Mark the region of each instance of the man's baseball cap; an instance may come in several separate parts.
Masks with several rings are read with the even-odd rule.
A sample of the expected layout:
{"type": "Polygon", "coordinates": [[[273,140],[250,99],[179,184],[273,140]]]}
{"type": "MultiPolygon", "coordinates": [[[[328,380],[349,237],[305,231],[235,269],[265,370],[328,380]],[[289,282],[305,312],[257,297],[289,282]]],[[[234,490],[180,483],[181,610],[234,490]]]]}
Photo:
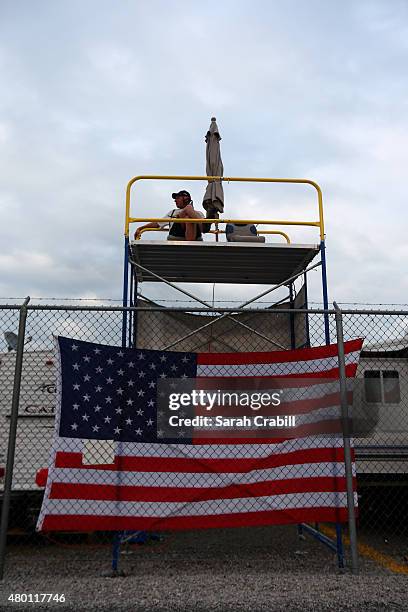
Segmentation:
{"type": "Polygon", "coordinates": [[[191,196],[189,192],[185,190],[180,190],[182,191],[172,193],[172,198],[174,199],[178,197],[188,197],[191,201],[191,196]]]}

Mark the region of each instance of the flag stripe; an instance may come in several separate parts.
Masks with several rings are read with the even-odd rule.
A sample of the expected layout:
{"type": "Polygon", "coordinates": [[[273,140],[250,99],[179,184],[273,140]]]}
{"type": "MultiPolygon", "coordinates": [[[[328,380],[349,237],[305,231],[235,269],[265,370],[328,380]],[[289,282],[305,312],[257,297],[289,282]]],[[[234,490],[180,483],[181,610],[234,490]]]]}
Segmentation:
{"type": "Polygon", "coordinates": [[[176,487],[185,488],[197,487],[198,489],[203,487],[208,488],[210,484],[214,488],[232,485],[245,485],[258,482],[277,481],[292,478],[308,478],[313,473],[313,478],[335,476],[344,476],[344,464],[340,462],[330,464],[324,462],[309,464],[305,463],[288,465],[271,468],[261,468],[238,474],[234,472],[226,472],[214,474],[213,472],[188,472],[184,473],[160,472],[145,472],[93,470],[84,468],[80,469],[53,468],[53,479],[59,483],[107,485],[113,485],[143,487],[154,487],[162,489],[166,487],[172,488],[176,487]]]}
{"type": "Polygon", "coordinates": [[[128,485],[122,483],[119,488],[117,484],[111,485],[102,485],[82,483],[54,483],[51,488],[50,499],[104,500],[120,502],[131,501],[164,502],[183,502],[241,498],[244,492],[247,497],[253,497],[294,493],[325,492],[333,490],[340,492],[346,492],[346,481],[345,477],[332,477],[287,479],[279,482],[271,481],[245,484],[243,490],[243,482],[223,487],[167,487],[163,488],[155,487],[128,485]]]}
{"type": "Polygon", "coordinates": [[[160,518],[155,518],[140,516],[87,516],[80,513],[76,515],[47,513],[41,525],[42,531],[97,531],[146,530],[162,531],[175,530],[204,529],[234,527],[291,524],[295,524],[303,522],[346,522],[348,514],[346,507],[325,507],[317,506],[310,508],[305,508],[261,511],[248,513],[244,512],[220,515],[183,516],[160,518]]]}
{"type": "MultiPolygon", "coordinates": [[[[72,514],[122,516],[145,516],[156,517],[213,515],[238,512],[242,510],[249,512],[265,511],[274,509],[301,508],[312,507],[318,505],[322,507],[337,506],[346,506],[346,494],[341,491],[320,492],[309,491],[307,495],[300,493],[293,493],[263,496],[259,497],[243,497],[228,499],[197,501],[193,498],[188,504],[181,502],[173,502],[127,501],[121,502],[101,500],[86,500],[86,504],[83,499],[63,499],[64,514],[72,514]]],[[[49,510],[53,513],[59,513],[61,509],[61,501],[57,499],[49,499],[49,510]]]]}
{"type": "MultiPolygon", "coordinates": [[[[338,357],[323,358],[305,361],[283,363],[279,362],[268,363],[246,363],[230,364],[232,363],[214,364],[210,363],[202,364],[198,363],[197,368],[197,376],[209,377],[224,377],[257,376],[261,377],[280,376],[288,375],[294,378],[299,374],[309,374],[316,378],[320,372],[335,371],[338,367],[338,357]]],[[[355,364],[358,362],[359,352],[354,352],[344,356],[346,365],[355,364]]]]}
{"type": "MultiPolygon", "coordinates": [[[[275,363],[302,362],[311,361],[323,358],[333,357],[337,357],[338,353],[337,343],[331,345],[300,349],[268,352],[232,353],[199,353],[197,357],[197,363],[200,365],[232,364],[265,363],[267,357],[268,363],[275,363]]],[[[345,356],[353,352],[358,354],[362,347],[363,339],[357,339],[343,343],[345,356]]]]}
{"type": "Polygon", "coordinates": [[[263,469],[291,465],[300,465],[304,463],[339,462],[344,461],[344,448],[334,448],[329,446],[328,448],[316,448],[295,450],[289,453],[275,454],[264,454],[264,456],[255,456],[251,458],[243,458],[235,451],[236,458],[218,458],[198,456],[194,457],[166,457],[168,458],[149,456],[117,456],[112,464],[90,466],[82,463],[82,453],[57,453],[55,464],[57,468],[72,468],[88,470],[150,472],[161,472],[165,466],[166,472],[183,474],[188,473],[198,474],[210,472],[214,474],[221,473],[245,473],[255,469],[263,469]]]}

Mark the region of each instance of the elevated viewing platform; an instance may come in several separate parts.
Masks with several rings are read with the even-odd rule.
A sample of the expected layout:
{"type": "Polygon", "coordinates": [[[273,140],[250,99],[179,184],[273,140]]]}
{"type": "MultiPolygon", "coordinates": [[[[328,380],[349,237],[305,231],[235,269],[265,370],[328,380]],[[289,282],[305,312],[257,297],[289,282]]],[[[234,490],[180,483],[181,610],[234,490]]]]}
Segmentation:
{"type": "Polygon", "coordinates": [[[138,282],[160,282],[162,278],[172,282],[255,284],[276,284],[281,283],[306,269],[308,265],[319,252],[319,245],[267,243],[223,242],[150,241],[141,239],[130,242],[130,255],[132,260],[144,268],[134,267],[138,282]]]}
{"type": "Polygon", "coordinates": [[[304,272],[320,251],[324,268],[324,228],[322,194],[318,184],[308,179],[259,178],[205,176],[149,176],[136,176],[128,182],[126,195],[125,244],[125,269],[129,263],[136,282],[167,282],[254,284],[283,284],[304,272]],[[306,184],[312,186],[317,194],[318,218],[314,220],[254,220],[213,218],[203,221],[211,224],[211,231],[204,235],[204,240],[190,241],[173,239],[167,241],[163,222],[201,224],[203,219],[154,218],[131,215],[131,189],[136,182],[148,180],[195,181],[222,182],[306,184]],[[318,231],[320,240],[316,240],[317,236],[308,244],[291,242],[289,235],[282,229],[288,226],[307,227],[318,231]],[[254,236],[240,238],[239,228],[233,241],[228,233],[243,225],[250,227],[254,236]],[[130,225],[145,223],[135,241],[130,238],[130,225]],[[150,236],[141,236],[148,231],[150,236]]]}

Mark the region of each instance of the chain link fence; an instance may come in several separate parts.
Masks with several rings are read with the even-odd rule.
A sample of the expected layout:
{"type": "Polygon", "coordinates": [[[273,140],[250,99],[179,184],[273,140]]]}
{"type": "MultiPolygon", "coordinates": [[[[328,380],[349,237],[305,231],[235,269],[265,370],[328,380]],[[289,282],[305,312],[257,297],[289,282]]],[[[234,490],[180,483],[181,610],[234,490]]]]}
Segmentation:
{"type": "MultiPolygon", "coordinates": [[[[325,319],[329,321],[330,341],[336,343],[336,328],[334,312],[270,309],[245,311],[174,308],[161,308],[140,302],[131,315],[119,307],[45,306],[28,307],[18,420],[9,530],[9,534],[38,542],[38,538],[74,543],[91,537],[103,544],[111,541],[111,535],[104,530],[89,528],[88,534],[38,535],[35,531],[46,479],[44,470],[47,466],[54,432],[57,363],[55,354],[53,336],[60,336],[117,347],[122,345],[124,318],[127,343],[141,349],[219,353],[230,352],[271,351],[325,345],[325,319]]],[[[408,310],[391,312],[348,310],[342,314],[345,341],[364,337],[363,349],[358,366],[354,401],[364,405],[371,419],[368,434],[355,440],[357,487],[359,504],[358,523],[359,537],[373,543],[386,543],[390,552],[400,560],[407,554],[408,476],[408,310]]],[[[3,333],[0,357],[0,483],[4,478],[15,368],[19,308],[15,306],[0,306],[0,329],[3,333]]],[[[91,443],[88,447],[89,462],[110,450],[91,443]]],[[[305,450],[299,440],[299,451],[305,450]]],[[[311,494],[310,505],[314,502],[311,494]]]]}

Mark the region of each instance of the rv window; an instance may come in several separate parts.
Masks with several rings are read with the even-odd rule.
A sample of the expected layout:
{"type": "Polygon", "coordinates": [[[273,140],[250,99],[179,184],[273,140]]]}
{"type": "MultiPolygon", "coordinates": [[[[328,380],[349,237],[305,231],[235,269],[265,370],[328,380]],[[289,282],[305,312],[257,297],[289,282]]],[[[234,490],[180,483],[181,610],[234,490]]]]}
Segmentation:
{"type": "Polygon", "coordinates": [[[398,371],[391,370],[382,372],[383,380],[384,403],[391,403],[395,404],[400,403],[401,399],[400,394],[400,390],[399,375],[398,371]]]}
{"type": "Polygon", "coordinates": [[[383,371],[377,370],[368,370],[364,372],[364,387],[365,399],[367,403],[397,404],[401,402],[399,375],[398,371],[392,370],[383,371]]]}
{"type": "Polygon", "coordinates": [[[365,400],[369,403],[381,403],[382,400],[381,395],[381,372],[378,370],[369,370],[364,372],[364,380],[365,400]]]}

